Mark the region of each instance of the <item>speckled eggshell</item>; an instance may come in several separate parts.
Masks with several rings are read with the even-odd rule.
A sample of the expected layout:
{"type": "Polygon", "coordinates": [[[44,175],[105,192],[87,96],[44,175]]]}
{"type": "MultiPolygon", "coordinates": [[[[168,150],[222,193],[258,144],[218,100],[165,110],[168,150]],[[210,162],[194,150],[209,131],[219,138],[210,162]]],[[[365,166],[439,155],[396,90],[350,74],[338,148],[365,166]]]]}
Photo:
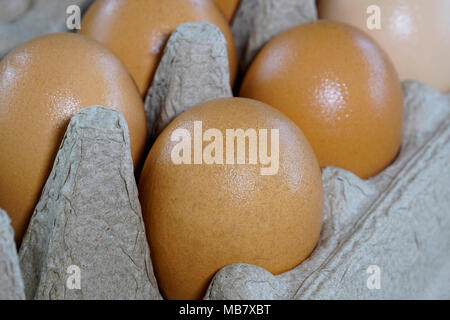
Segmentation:
{"type": "Polygon", "coordinates": [[[209,0],[135,0],[131,1],[125,0],[97,0],[91,6],[86,13],[82,21],[80,33],[87,35],[102,43],[114,52],[128,68],[136,83],[142,96],[146,94],[163,52],[167,39],[179,24],[187,22],[205,21],[217,25],[223,33],[227,41],[231,75],[231,82],[234,81],[237,66],[234,42],[228,23],[216,5],[209,0]]]}
{"type": "Polygon", "coordinates": [[[319,15],[321,19],[327,19],[347,23],[361,29],[375,39],[391,58],[399,74],[401,80],[417,80],[425,83],[443,92],[450,92],[450,1],[446,0],[360,0],[356,1],[350,0],[320,0],[319,5],[319,15]],[[372,5],[377,5],[380,9],[380,29],[368,29],[367,20],[374,12],[367,13],[367,8],[372,5]]]}
{"type": "Polygon", "coordinates": [[[253,62],[244,79],[240,92],[241,96],[255,99],[266,103],[278,109],[287,115],[301,128],[314,150],[321,166],[334,166],[348,170],[363,178],[371,177],[389,165],[396,155],[400,147],[402,135],[402,117],[403,111],[401,85],[395,70],[387,56],[373,40],[357,29],[340,23],[320,21],[306,24],[293,28],[279,35],[266,45],[253,62]]]}
{"type": "Polygon", "coordinates": [[[240,3],[240,0],[213,0],[222,12],[228,21],[231,21],[240,3]]]}
{"type": "Polygon", "coordinates": [[[200,299],[213,275],[223,266],[240,262],[254,264],[265,268],[275,274],[287,271],[301,263],[314,249],[321,229],[322,213],[322,194],[321,173],[312,149],[299,128],[285,116],[273,108],[254,100],[239,98],[223,98],[209,101],[192,108],[175,119],[158,138],[151,150],[144,167],[139,186],[141,204],[153,261],[160,288],[167,299],[200,299]],[[260,175],[260,164],[253,165],[248,164],[173,164],[171,157],[172,148],[179,142],[170,140],[175,129],[187,129],[193,137],[193,121],[202,121],[203,132],[212,128],[219,129],[225,137],[225,129],[279,129],[279,172],[274,175],[260,175]]]}
{"type": "Polygon", "coordinates": [[[140,160],[145,147],[146,131],[145,113],[142,101],[136,86],[123,64],[108,50],[92,39],[79,35],[67,33],[56,33],[31,40],[9,53],[0,63],[0,207],[6,210],[11,218],[17,241],[22,237],[49,173],[70,117],[79,109],[93,105],[103,105],[119,111],[124,115],[130,129],[132,155],[136,166],[140,160]]]}

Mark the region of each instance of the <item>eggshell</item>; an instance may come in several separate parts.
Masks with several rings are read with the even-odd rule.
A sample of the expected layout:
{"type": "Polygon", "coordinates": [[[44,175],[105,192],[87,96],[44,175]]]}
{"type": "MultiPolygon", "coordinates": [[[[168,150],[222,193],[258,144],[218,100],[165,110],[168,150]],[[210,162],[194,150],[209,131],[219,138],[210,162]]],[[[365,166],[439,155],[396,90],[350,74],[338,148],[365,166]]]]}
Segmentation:
{"type": "Polygon", "coordinates": [[[240,3],[240,0],[213,0],[222,12],[228,21],[231,21],[240,3]]]}
{"type": "Polygon", "coordinates": [[[312,149],[299,128],[283,114],[264,104],[254,100],[238,98],[222,98],[203,103],[181,114],[165,129],[155,142],[145,163],[139,186],[141,204],[153,261],[160,287],[167,299],[200,299],[212,277],[222,266],[240,262],[258,265],[276,274],[289,270],[304,260],[315,247],[320,232],[322,213],[322,194],[321,173],[312,149]],[[248,144],[246,148],[247,164],[173,164],[170,154],[178,141],[171,141],[171,134],[178,129],[187,129],[193,138],[193,121],[202,121],[203,131],[213,128],[221,131],[225,139],[226,129],[273,129],[279,129],[279,169],[276,175],[260,175],[261,164],[248,164],[248,144]]]}
{"type": "Polygon", "coordinates": [[[0,62],[0,207],[6,210],[11,218],[17,241],[21,239],[49,173],[70,117],[79,109],[93,105],[104,105],[121,112],[128,123],[131,139],[131,150],[135,165],[139,162],[145,147],[146,133],[145,113],[140,95],[132,79],[124,66],[111,52],[97,42],[84,36],[67,33],[61,33],[40,37],[30,41],[15,49],[0,62]]]}
{"type": "Polygon", "coordinates": [[[286,114],[300,127],[311,144],[317,156],[321,167],[334,166],[346,169],[363,178],[371,177],[390,164],[399,150],[402,134],[402,92],[398,77],[389,59],[373,40],[357,29],[343,24],[323,21],[305,24],[291,29],[279,35],[266,45],[253,62],[246,75],[240,92],[241,96],[256,99],[273,106],[286,114]]]}
{"type": "Polygon", "coordinates": [[[216,5],[209,0],[135,0],[131,1],[123,0],[97,0],[87,11],[82,21],[80,33],[89,36],[105,45],[117,55],[128,68],[136,83],[142,96],[146,94],[163,52],[167,39],[180,23],[202,21],[213,23],[218,26],[224,34],[228,44],[228,54],[230,62],[231,82],[234,81],[237,66],[234,42],[228,23],[216,5]]]}
{"type": "Polygon", "coordinates": [[[391,58],[399,74],[401,80],[417,80],[425,83],[443,92],[450,92],[450,0],[380,0],[376,1],[370,0],[320,0],[319,5],[319,15],[321,19],[327,19],[347,23],[359,28],[374,38],[391,58]],[[372,5],[376,5],[380,10],[380,29],[371,29],[367,28],[367,21],[375,12],[367,9],[372,5]]]}

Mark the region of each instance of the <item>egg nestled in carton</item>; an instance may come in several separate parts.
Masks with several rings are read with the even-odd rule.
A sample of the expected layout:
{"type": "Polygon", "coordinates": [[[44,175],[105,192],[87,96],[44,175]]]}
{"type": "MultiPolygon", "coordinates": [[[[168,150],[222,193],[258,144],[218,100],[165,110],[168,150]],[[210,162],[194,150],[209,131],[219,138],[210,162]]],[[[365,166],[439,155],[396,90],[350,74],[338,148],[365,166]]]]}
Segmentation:
{"type": "Polygon", "coordinates": [[[217,7],[209,0],[136,0],[132,1],[122,0],[116,1],[98,0],[89,8],[83,18],[80,33],[88,36],[103,44],[116,54],[129,70],[138,87],[141,94],[145,96],[153,78],[167,40],[170,35],[180,23],[200,21],[210,22],[219,27],[227,40],[228,55],[230,62],[230,80],[233,84],[236,73],[236,56],[233,38],[227,21],[217,7]]]}
{"type": "Polygon", "coordinates": [[[401,85],[396,72],[389,58],[374,41],[358,30],[343,24],[324,21],[319,21],[298,26],[280,34],[268,43],[255,58],[245,75],[240,91],[240,96],[259,100],[273,106],[287,115],[302,129],[313,148],[321,167],[333,166],[349,170],[363,178],[374,176],[390,164],[397,154],[401,144],[403,113],[401,85]]]}
{"type": "Polygon", "coordinates": [[[141,203],[154,265],[162,292],[168,299],[201,299],[212,276],[222,267],[232,263],[244,262],[259,265],[277,274],[292,269],[307,257],[315,247],[321,229],[322,199],[322,190],[319,165],[312,149],[300,129],[282,113],[258,101],[240,98],[213,99],[194,107],[175,118],[156,140],[147,159],[141,176],[139,188],[141,203]]]}
{"type": "Polygon", "coordinates": [[[123,64],[108,50],[97,42],[82,35],[66,33],[56,33],[36,38],[18,47],[0,61],[0,151],[0,207],[7,211],[11,218],[17,242],[21,240],[50,171],[58,149],[71,116],[82,108],[98,104],[105,105],[121,112],[127,120],[131,136],[131,150],[135,166],[139,164],[143,155],[146,138],[146,126],[143,102],[133,81],[123,64]]]}
{"type": "Polygon", "coordinates": [[[388,54],[392,60],[401,80],[418,80],[442,92],[450,92],[450,21],[449,17],[450,7],[450,2],[445,0],[433,0],[425,1],[417,0],[399,1],[381,0],[377,1],[365,0],[358,1],[336,0],[320,0],[318,8],[320,18],[346,23],[361,29],[375,39],[388,54]]]}

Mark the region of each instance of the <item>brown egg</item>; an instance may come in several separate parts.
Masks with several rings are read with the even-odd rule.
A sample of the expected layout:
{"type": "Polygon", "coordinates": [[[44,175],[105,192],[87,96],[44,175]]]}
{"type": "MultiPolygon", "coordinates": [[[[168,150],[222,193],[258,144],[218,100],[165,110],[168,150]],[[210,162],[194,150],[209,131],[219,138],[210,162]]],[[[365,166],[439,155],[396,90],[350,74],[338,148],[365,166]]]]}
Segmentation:
{"type": "Polygon", "coordinates": [[[321,18],[347,23],[359,28],[374,38],[391,58],[399,74],[400,80],[417,80],[425,83],[443,92],[450,92],[450,0],[376,0],[360,0],[356,1],[340,0],[320,0],[319,5],[319,14],[321,18]],[[376,23],[379,16],[379,30],[376,23]],[[379,9],[374,9],[372,5],[376,5],[379,9]]]}
{"type": "Polygon", "coordinates": [[[214,0],[214,1],[229,22],[233,19],[235,13],[240,3],[240,0],[214,0]]]}
{"type": "Polygon", "coordinates": [[[187,22],[204,21],[213,23],[220,28],[228,43],[228,54],[230,62],[231,82],[233,82],[235,77],[237,64],[235,47],[230,28],[227,21],[216,6],[209,0],[135,0],[131,1],[125,0],[96,0],[88,10],[83,19],[80,32],[91,37],[105,45],[115,53],[128,68],[136,83],[142,96],[146,94],[159,62],[166,42],[168,38],[178,25],[187,22]]]}
{"type": "Polygon", "coordinates": [[[315,247],[321,227],[322,209],[322,194],[321,173],[313,151],[299,128],[280,112],[258,101],[240,98],[224,98],[210,101],[197,106],[177,117],[160,135],[152,148],[144,166],[139,188],[144,218],[153,261],[160,287],[168,299],[198,299],[202,297],[211,278],[223,266],[234,263],[247,263],[261,266],[275,274],[287,271],[301,263],[315,247]],[[240,129],[251,131],[246,147],[227,136],[227,130],[240,129]],[[185,137],[191,137],[191,147],[186,147],[185,153],[178,150],[182,131],[185,137]],[[266,161],[259,155],[253,158],[251,150],[273,155],[271,161],[266,161]],[[173,154],[186,156],[185,161],[180,164],[173,154]],[[239,145],[246,155],[239,163],[239,145]],[[254,143],[265,138],[269,143],[254,143]],[[227,142],[236,148],[226,148],[227,142]],[[204,137],[203,144],[195,144],[204,137]],[[215,155],[213,163],[208,155],[215,155]],[[212,142],[220,141],[211,149],[212,142]],[[274,170],[263,172],[270,167],[274,170]]]}
{"type": "Polygon", "coordinates": [[[6,210],[11,218],[17,241],[22,238],[30,218],[52,166],[59,146],[70,118],[77,110],[93,105],[103,105],[122,112],[128,124],[130,132],[132,154],[135,164],[139,162],[145,147],[146,131],[145,113],[140,95],[127,70],[111,52],[96,42],[83,36],[69,33],[48,35],[34,39],[15,49],[0,62],[0,207],[6,210]]]}
{"type": "Polygon", "coordinates": [[[240,92],[241,96],[256,99],[271,105],[288,115],[302,130],[314,149],[321,167],[334,166],[346,169],[363,178],[372,177],[392,162],[400,147],[402,131],[402,89],[396,73],[389,59],[373,40],[357,29],[343,24],[321,21],[302,25],[289,30],[276,37],[263,48],[250,67],[246,75],[240,92]]]}

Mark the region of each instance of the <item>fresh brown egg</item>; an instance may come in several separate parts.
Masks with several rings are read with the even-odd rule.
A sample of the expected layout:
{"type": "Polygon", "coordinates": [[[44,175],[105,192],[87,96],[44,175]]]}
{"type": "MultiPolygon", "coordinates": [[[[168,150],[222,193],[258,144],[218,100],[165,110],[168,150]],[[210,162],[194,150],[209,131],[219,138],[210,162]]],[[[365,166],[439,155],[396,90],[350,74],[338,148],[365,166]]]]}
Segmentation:
{"type": "Polygon", "coordinates": [[[40,196],[41,191],[53,165],[53,162],[71,116],[79,109],[93,105],[103,105],[119,111],[124,115],[130,130],[132,155],[135,165],[140,161],[145,147],[146,131],[145,113],[141,97],[132,79],[123,64],[108,50],[97,42],[84,36],[66,33],[48,35],[31,40],[9,53],[0,63],[0,207],[6,210],[11,218],[15,233],[16,241],[20,241],[26,229],[29,219],[40,196]]]}
{"type": "Polygon", "coordinates": [[[209,101],[192,108],[173,120],[157,139],[148,156],[141,176],[139,188],[141,204],[153,261],[160,287],[167,299],[201,299],[212,277],[223,266],[234,263],[248,263],[263,267],[275,274],[290,270],[303,261],[314,249],[320,233],[322,217],[322,193],[321,174],[315,155],[300,129],[282,113],[258,101],[240,98],[227,98],[209,101]],[[235,129],[249,130],[245,145],[228,132],[235,129]],[[271,160],[266,159],[265,155],[271,155],[271,160]]]}
{"type": "Polygon", "coordinates": [[[357,29],[340,23],[322,21],[305,24],[291,29],[277,36],[263,48],[250,67],[244,79],[240,93],[242,97],[252,98],[266,103],[282,111],[299,126],[313,147],[321,167],[334,166],[346,169],[363,178],[371,177],[379,172],[392,162],[400,148],[402,133],[402,90],[397,74],[388,57],[373,40],[357,29]]]}
{"type": "Polygon", "coordinates": [[[229,22],[233,19],[235,13],[240,3],[240,0],[214,0],[214,1],[229,22]]]}
{"type": "Polygon", "coordinates": [[[327,19],[347,23],[359,28],[375,39],[391,58],[399,74],[401,80],[417,80],[425,83],[443,92],[450,92],[450,1],[446,0],[361,0],[356,1],[348,0],[320,0],[319,5],[319,15],[321,19],[327,19]]]}
{"type": "Polygon", "coordinates": [[[237,66],[234,42],[228,23],[216,5],[209,0],[135,0],[131,1],[125,0],[96,0],[86,13],[82,21],[80,33],[87,35],[100,42],[110,49],[119,57],[129,70],[137,85],[142,96],[145,96],[152,80],[168,38],[178,25],[187,22],[205,21],[213,23],[220,28],[227,41],[231,75],[231,82],[234,81],[237,66]]]}

